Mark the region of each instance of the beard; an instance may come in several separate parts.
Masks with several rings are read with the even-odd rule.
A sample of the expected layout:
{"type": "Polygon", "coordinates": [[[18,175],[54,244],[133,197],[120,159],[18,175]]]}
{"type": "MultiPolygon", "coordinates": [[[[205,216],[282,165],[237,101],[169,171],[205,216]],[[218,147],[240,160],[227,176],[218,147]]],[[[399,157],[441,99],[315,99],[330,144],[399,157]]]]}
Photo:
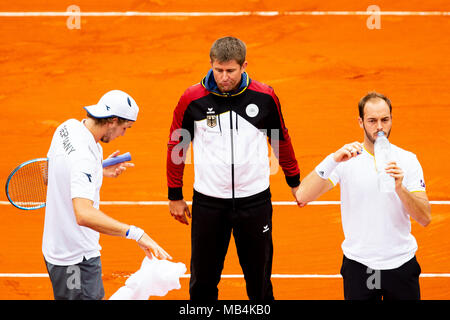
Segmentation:
{"type": "Polygon", "coordinates": [[[100,141],[102,141],[104,143],[109,143],[111,140],[112,133],[113,131],[112,129],[108,129],[108,131],[101,137],[100,141]]]}
{"type": "Polygon", "coordinates": [[[235,85],[237,84],[232,82],[225,85],[217,84],[218,87],[220,92],[225,93],[231,92],[235,90],[239,86],[235,85]]]}
{"type": "MultiPolygon", "coordinates": [[[[363,126],[365,133],[365,134],[371,143],[374,144],[376,139],[374,136],[370,135],[370,134],[366,129],[364,125],[363,126]]],[[[391,131],[391,128],[387,133],[385,132],[387,138],[389,139],[391,131]]],[[[375,134],[375,137],[378,132],[378,130],[375,134]]]]}

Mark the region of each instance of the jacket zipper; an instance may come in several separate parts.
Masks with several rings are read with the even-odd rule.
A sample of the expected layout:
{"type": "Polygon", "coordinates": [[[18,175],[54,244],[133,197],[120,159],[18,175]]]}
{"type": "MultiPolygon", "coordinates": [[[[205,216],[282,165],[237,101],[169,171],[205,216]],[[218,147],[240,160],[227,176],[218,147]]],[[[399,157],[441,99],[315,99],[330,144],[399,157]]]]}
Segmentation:
{"type": "Polygon", "coordinates": [[[234,144],[233,127],[232,110],[232,106],[229,107],[230,111],[230,128],[231,148],[231,173],[232,193],[232,210],[235,211],[235,184],[234,165],[234,144]]]}

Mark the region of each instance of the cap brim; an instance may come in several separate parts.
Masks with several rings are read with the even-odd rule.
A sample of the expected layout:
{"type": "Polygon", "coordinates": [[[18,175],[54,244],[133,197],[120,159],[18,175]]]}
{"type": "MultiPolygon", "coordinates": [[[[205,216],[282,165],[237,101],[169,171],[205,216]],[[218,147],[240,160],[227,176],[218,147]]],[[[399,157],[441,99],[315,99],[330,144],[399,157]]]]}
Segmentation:
{"type": "Polygon", "coordinates": [[[101,119],[102,118],[106,118],[115,117],[122,118],[129,121],[136,121],[136,119],[129,119],[131,118],[123,115],[119,115],[112,113],[109,112],[104,108],[97,105],[92,105],[90,106],[85,106],[84,108],[92,117],[101,119]]]}
{"type": "Polygon", "coordinates": [[[111,114],[106,112],[102,112],[100,108],[99,109],[97,105],[93,105],[89,106],[85,106],[84,108],[89,114],[90,115],[95,118],[104,118],[113,117],[115,116],[111,114]]]}

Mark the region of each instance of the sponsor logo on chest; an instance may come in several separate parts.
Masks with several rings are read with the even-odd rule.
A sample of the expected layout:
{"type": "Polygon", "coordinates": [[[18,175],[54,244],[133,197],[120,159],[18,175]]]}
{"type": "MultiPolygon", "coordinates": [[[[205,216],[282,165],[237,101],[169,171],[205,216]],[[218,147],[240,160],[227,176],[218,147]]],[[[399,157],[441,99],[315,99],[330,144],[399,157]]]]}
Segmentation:
{"type": "Polygon", "coordinates": [[[217,116],[214,110],[214,108],[208,108],[206,115],[206,123],[208,127],[214,128],[217,124],[217,116]]]}
{"type": "Polygon", "coordinates": [[[259,107],[255,104],[252,103],[252,104],[247,105],[246,110],[245,110],[248,117],[253,118],[257,116],[259,112],[259,107]]]}

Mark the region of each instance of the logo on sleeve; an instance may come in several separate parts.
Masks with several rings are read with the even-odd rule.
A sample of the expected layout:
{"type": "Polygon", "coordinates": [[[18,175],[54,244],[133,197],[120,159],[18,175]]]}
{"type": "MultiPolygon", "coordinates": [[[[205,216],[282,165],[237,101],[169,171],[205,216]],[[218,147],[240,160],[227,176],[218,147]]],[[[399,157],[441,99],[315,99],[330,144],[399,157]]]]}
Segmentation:
{"type": "Polygon", "coordinates": [[[426,187],[425,183],[421,178],[420,182],[420,186],[424,188],[426,187]]]}
{"type": "Polygon", "coordinates": [[[89,183],[90,181],[92,184],[92,179],[91,181],[92,175],[91,174],[83,172],[87,177],[89,179],[89,183]]]}

